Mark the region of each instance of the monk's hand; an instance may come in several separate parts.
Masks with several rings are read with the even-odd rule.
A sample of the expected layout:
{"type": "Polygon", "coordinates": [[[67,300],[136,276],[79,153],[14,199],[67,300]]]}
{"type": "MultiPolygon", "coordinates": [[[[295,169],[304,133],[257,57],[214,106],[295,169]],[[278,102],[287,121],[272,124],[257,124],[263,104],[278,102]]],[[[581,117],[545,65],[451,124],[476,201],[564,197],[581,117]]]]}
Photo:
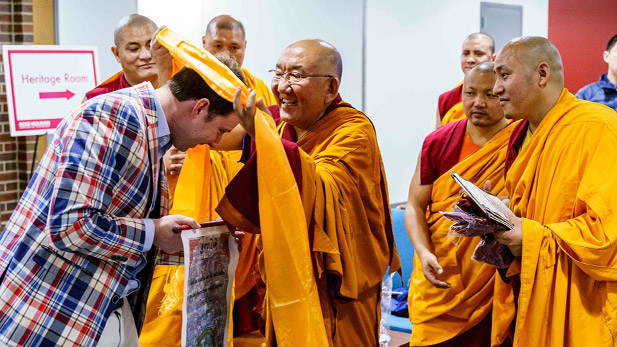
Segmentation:
{"type": "Polygon", "coordinates": [[[247,98],[246,107],[242,106],[241,96],[242,90],[239,86],[234,93],[234,100],[233,102],[234,110],[239,120],[239,123],[249,135],[253,138],[255,137],[255,132],[254,117],[256,112],[255,109],[255,103],[256,95],[255,91],[250,91],[249,97],[247,98]]]}
{"type": "Polygon", "coordinates": [[[236,227],[229,223],[225,221],[220,217],[219,217],[214,220],[216,221],[224,221],[226,226],[228,229],[230,233],[235,240],[235,241],[238,245],[238,250],[241,251],[242,249],[242,240],[245,236],[245,232],[243,231],[238,230],[236,227]]]}
{"type": "Polygon", "coordinates": [[[179,227],[183,225],[188,225],[198,230],[201,226],[192,218],[180,215],[169,215],[158,219],[153,219],[155,230],[153,242],[154,245],[167,253],[175,253],[183,250],[181,235],[180,233],[173,233],[173,227],[179,227]]]}
{"type": "Polygon", "coordinates": [[[513,214],[511,215],[507,215],[508,220],[514,224],[514,227],[510,230],[502,231],[498,231],[494,233],[496,241],[507,246],[510,250],[514,256],[521,256],[522,252],[522,218],[517,217],[513,214]]]}
{"type": "Polygon", "coordinates": [[[451,288],[450,284],[439,279],[438,276],[442,274],[443,270],[438,261],[436,257],[432,252],[427,251],[422,254],[418,254],[421,263],[421,267],[424,275],[427,280],[436,287],[443,289],[451,288]]]}
{"type": "Polygon", "coordinates": [[[161,45],[156,38],[159,32],[163,30],[166,27],[163,25],[154,33],[151,39],[151,43],[150,50],[151,54],[156,66],[157,70],[158,80],[159,86],[163,86],[171,78],[172,72],[172,57],[168,49],[161,45]]]}

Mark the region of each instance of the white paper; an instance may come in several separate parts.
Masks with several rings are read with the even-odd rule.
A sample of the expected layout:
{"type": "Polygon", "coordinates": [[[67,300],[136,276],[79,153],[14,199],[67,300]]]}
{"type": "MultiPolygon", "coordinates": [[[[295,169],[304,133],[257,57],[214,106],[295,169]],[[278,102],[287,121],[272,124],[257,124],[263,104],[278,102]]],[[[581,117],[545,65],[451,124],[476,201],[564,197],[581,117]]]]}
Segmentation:
{"type": "Polygon", "coordinates": [[[238,247],[226,226],[221,225],[181,231],[185,257],[184,301],[182,311],[182,347],[205,346],[227,346],[230,314],[230,304],[233,287],[233,279],[238,260],[238,247]]]}
{"type": "Polygon", "coordinates": [[[486,215],[490,219],[501,224],[508,229],[511,229],[515,226],[508,220],[507,215],[512,213],[499,198],[485,191],[474,184],[461,177],[461,176],[452,169],[451,175],[455,180],[467,194],[486,215]]]}

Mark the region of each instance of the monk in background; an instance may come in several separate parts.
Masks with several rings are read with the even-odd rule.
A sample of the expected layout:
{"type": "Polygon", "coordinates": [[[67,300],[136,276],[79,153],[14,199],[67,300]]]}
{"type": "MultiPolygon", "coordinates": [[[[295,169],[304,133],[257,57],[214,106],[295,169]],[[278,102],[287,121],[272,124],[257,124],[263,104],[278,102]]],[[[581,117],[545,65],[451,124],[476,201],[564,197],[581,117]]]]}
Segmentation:
{"type": "MultiPolygon", "coordinates": [[[[200,222],[212,221],[218,217],[215,208],[224,194],[225,188],[243,164],[239,162],[241,151],[218,151],[206,145],[199,145],[184,153],[172,148],[165,157],[170,195],[170,211],[190,216],[200,222]]],[[[184,281],[184,268],[182,263],[175,265],[157,265],[154,275],[147,307],[146,318],[140,340],[142,346],[181,346],[182,312],[182,297],[184,281]]],[[[254,309],[258,301],[258,296],[254,271],[258,255],[257,246],[259,235],[247,234],[243,242],[243,249],[240,253],[234,281],[234,307],[233,336],[239,336],[258,329],[259,315],[254,309]]],[[[203,48],[213,54],[226,53],[242,66],[247,43],[243,23],[228,15],[220,15],[210,21],[202,38],[203,48]]],[[[261,80],[242,68],[242,72],[248,87],[255,91],[268,106],[276,103],[268,86],[261,80]]],[[[161,83],[165,83],[178,67],[174,65],[168,52],[154,52],[157,61],[161,83]]],[[[238,126],[231,134],[226,134],[216,148],[230,149],[228,143],[241,140],[245,130],[238,126]]]]}
{"type": "Polygon", "coordinates": [[[494,91],[498,95],[506,117],[525,120],[516,126],[510,139],[506,161],[506,188],[510,198],[509,206],[513,213],[509,218],[515,225],[514,229],[495,233],[497,240],[508,247],[517,257],[506,275],[520,278],[520,291],[518,295],[514,346],[617,346],[617,194],[617,178],[617,113],[604,105],[576,99],[564,86],[564,72],[559,52],[548,39],[540,37],[522,37],[510,41],[497,56],[495,64],[498,77],[494,91]]]}
{"type": "Polygon", "coordinates": [[[132,86],[149,80],[155,89],[158,85],[158,72],[150,51],[150,44],[153,33],[157,30],[158,26],[151,20],[144,16],[136,14],[132,14],[121,19],[114,31],[114,45],[111,50],[118,63],[122,66],[122,70],[109,78],[105,81],[90,91],[86,93],[85,99],[90,99],[98,95],[107,93],[132,86]]]}
{"type": "MultiPolygon", "coordinates": [[[[495,44],[493,39],[490,35],[483,33],[473,33],[464,40],[461,53],[461,68],[463,73],[467,73],[471,68],[480,63],[486,61],[493,61],[495,56],[495,44]]],[[[436,127],[465,118],[462,106],[462,82],[451,90],[440,95],[438,101],[438,105],[436,119],[436,127]]]]}
{"type": "Polygon", "coordinates": [[[452,205],[460,200],[460,187],[449,174],[454,170],[468,180],[482,186],[488,179],[492,184],[491,192],[497,196],[505,195],[504,167],[507,145],[513,127],[505,117],[497,96],[493,92],[495,80],[494,62],[488,61],[479,64],[467,71],[463,83],[462,103],[466,118],[440,127],[426,137],[410,186],[405,218],[406,228],[416,251],[414,259],[414,270],[411,277],[409,300],[410,319],[413,325],[410,346],[491,346],[491,331],[497,345],[502,343],[509,331],[510,320],[503,321],[491,314],[494,306],[500,304],[500,300],[493,300],[493,296],[510,297],[511,310],[514,310],[510,287],[504,283],[493,266],[470,259],[480,238],[463,237],[458,245],[454,245],[447,236],[451,222],[442,217],[439,211],[452,211],[452,205]]]}
{"type": "MultiPolygon", "coordinates": [[[[342,75],[342,59],[335,47],[321,40],[303,40],[288,46],[283,52],[273,72],[272,91],[279,105],[266,109],[262,102],[256,103],[264,112],[270,112],[277,122],[282,144],[299,188],[307,224],[313,262],[312,270],[317,287],[328,344],[336,346],[377,346],[379,339],[381,280],[390,264],[393,272],[401,267],[394,243],[384,170],[374,128],[367,116],[343,101],[338,92],[342,75]]],[[[246,141],[243,156],[245,165],[226,189],[226,194],[217,209],[224,220],[247,232],[259,232],[260,218],[257,191],[257,158],[246,141]]],[[[255,98],[250,96],[245,108],[240,105],[239,93],[235,93],[235,109],[242,114],[242,126],[253,139],[255,135],[254,115],[255,98]]],[[[276,283],[263,270],[265,249],[260,255],[259,270],[268,287],[285,288],[286,282],[276,283]]],[[[285,335],[285,331],[278,331],[274,320],[274,328],[266,327],[266,345],[273,345],[276,337],[285,335]]],[[[268,306],[264,306],[263,317],[267,319],[271,313],[268,306]]]]}

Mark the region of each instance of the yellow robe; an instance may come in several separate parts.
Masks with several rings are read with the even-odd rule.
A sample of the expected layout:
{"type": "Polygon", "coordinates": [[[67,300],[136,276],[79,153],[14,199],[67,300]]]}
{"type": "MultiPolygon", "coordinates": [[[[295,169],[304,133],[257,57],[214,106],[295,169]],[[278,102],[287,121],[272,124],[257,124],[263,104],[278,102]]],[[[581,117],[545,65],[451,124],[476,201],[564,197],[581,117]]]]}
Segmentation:
{"type": "MultiPolygon", "coordinates": [[[[168,176],[170,196],[170,214],[180,214],[194,218],[199,222],[211,221],[218,217],[215,209],[224,192],[226,186],[242,166],[238,161],[241,151],[220,152],[212,150],[206,145],[199,145],[187,151],[182,170],[178,176],[168,176]]],[[[140,338],[141,347],[156,346],[181,346],[182,314],[181,310],[184,274],[184,266],[172,265],[156,265],[148,299],[145,321],[140,338]],[[162,301],[166,294],[165,305],[160,311],[162,301]]],[[[239,298],[246,294],[255,284],[253,269],[257,260],[256,245],[260,237],[248,234],[243,241],[243,249],[240,253],[234,281],[234,297],[239,298]]],[[[248,87],[256,91],[258,97],[262,97],[266,105],[277,103],[270,90],[262,80],[250,74],[246,69],[242,68],[248,87]]],[[[181,66],[176,63],[173,71],[178,72],[181,66]]]]}
{"type": "MultiPolygon", "coordinates": [[[[330,344],[336,346],[376,346],[379,332],[381,281],[389,264],[392,272],[400,269],[400,261],[394,245],[384,170],[373,126],[366,116],[353,108],[339,107],[322,118],[298,141],[302,181],[301,194],[305,215],[313,218],[309,225],[309,237],[312,241],[313,269],[319,291],[321,309],[330,344]]],[[[244,219],[225,196],[217,209],[224,219],[249,231],[259,230],[244,219]]],[[[262,251],[258,268],[268,287],[285,288],[286,283],[272,282],[264,271],[262,251]]],[[[272,329],[277,330],[277,322],[266,326],[267,346],[272,345],[272,329]]],[[[263,313],[267,323],[271,321],[271,311],[266,302],[263,313]]],[[[281,133],[287,125],[282,121],[279,127],[281,133]]]]}
{"type": "MultiPolygon", "coordinates": [[[[427,211],[427,219],[431,241],[435,248],[435,254],[444,271],[441,278],[453,286],[448,289],[440,289],[435,287],[424,277],[418,255],[414,255],[414,269],[412,274],[409,295],[409,305],[410,319],[413,325],[410,346],[425,346],[443,342],[463,333],[480,323],[491,311],[494,305],[503,305],[502,312],[507,313],[509,318],[504,320],[501,316],[493,315],[492,343],[497,345],[502,342],[508,334],[510,322],[514,314],[514,304],[510,286],[501,280],[495,268],[487,264],[473,261],[471,257],[480,238],[463,237],[458,245],[454,245],[446,236],[452,222],[442,217],[439,211],[451,211],[453,203],[460,201],[460,186],[451,178],[449,169],[433,183],[431,198],[427,211]],[[494,292],[500,298],[493,303],[494,292]]],[[[511,124],[499,132],[478,150],[461,162],[457,163],[452,169],[478,186],[482,186],[489,179],[492,183],[492,193],[498,196],[505,196],[504,163],[509,137],[515,125],[511,124]]]]}
{"type": "Polygon", "coordinates": [[[463,109],[462,102],[459,102],[450,108],[446,114],[444,116],[442,120],[442,125],[443,125],[463,119],[466,117],[463,111],[463,109]]]}
{"type": "Polygon", "coordinates": [[[558,101],[541,122],[528,143],[520,152],[507,174],[506,187],[511,197],[510,207],[516,215],[522,217],[522,255],[510,268],[509,275],[520,269],[520,290],[514,342],[516,346],[617,346],[617,193],[617,178],[617,113],[605,106],[577,99],[564,88],[558,101]]]}

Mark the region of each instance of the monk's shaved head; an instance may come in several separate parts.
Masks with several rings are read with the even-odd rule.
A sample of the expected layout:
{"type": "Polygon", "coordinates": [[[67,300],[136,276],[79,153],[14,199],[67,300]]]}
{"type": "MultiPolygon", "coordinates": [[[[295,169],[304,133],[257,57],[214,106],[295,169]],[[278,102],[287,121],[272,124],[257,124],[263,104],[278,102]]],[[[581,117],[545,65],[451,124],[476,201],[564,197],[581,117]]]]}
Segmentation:
{"type": "Polygon", "coordinates": [[[294,43],[286,48],[288,49],[301,48],[311,52],[314,56],[312,64],[324,69],[335,76],[340,81],[342,78],[342,58],[338,50],[331,44],[323,40],[317,39],[311,39],[307,40],[302,40],[294,43]]]}
{"type": "Polygon", "coordinates": [[[137,14],[131,14],[121,19],[114,31],[114,43],[117,47],[121,44],[124,31],[127,28],[133,28],[150,27],[153,33],[158,27],[152,20],[144,16],[137,14]]]}
{"type": "Polygon", "coordinates": [[[220,15],[213,18],[207,25],[205,34],[206,36],[211,35],[217,30],[229,30],[234,31],[238,30],[242,32],[243,40],[246,35],[244,27],[242,23],[234,18],[228,15],[220,15]]]}
{"type": "Polygon", "coordinates": [[[524,65],[528,74],[532,74],[539,65],[544,62],[549,65],[551,76],[551,80],[559,85],[559,89],[563,88],[564,80],[564,74],[562,61],[559,51],[553,43],[544,37],[530,36],[515,38],[506,44],[500,53],[511,53],[524,65]]]}
{"type": "Polygon", "coordinates": [[[495,64],[493,61],[487,61],[476,65],[465,74],[465,77],[473,73],[475,74],[480,73],[490,73],[495,74],[494,68],[495,64]]]}
{"type": "Polygon", "coordinates": [[[484,33],[478,32],[476,33],[471,34],[464,40],[463,45],[464,48],[466,42],[472,40],[481,41],[490,51],[491,55],[495,53],[495,43],[493,38],[489,35],[484,33]]]}

